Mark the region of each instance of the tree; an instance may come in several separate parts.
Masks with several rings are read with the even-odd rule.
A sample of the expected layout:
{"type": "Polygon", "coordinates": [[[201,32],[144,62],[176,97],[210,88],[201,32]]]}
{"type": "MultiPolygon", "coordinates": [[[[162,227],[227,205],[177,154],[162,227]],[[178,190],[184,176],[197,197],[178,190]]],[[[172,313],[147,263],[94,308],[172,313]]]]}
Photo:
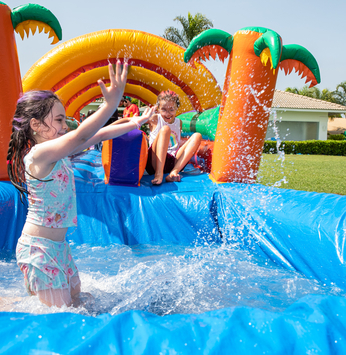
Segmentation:
{"type": "MultiPolygon", "coordinates": [[[[323,89],[322,91],[316,87],[310,88],[306,85],[304,87],[300,89],[287,87],[285,91],[300,95],[309,97],[330,102],[335,103],[340,103],[338,99],[335,94],[335,91],[332,92],[327,89],[323,89]]],[[[340,96],[342,94],[341,90],[340,92],[340,96]]],[[[345,83],[345,89],[346,87],[346,81],[345,83]]]]}
{"type": "Polygon", "coordinates": [[[295,88],[296,87],[290,88],[292,87],[287,87],[285,91],[288,92],[296,94],[299,94],[299,89],[295,88]]]}
{"type": "Polygon", "coordinates": [[[179,22],[183,27],[182,31],[174,27],[170,27],[166,28],[162,37],[183,47],[187,48],[194,37],[206,30],[212,28],[213,24],[210,20],[200,13],[196,13],[193,17],[189,11],[188,15],[188,19],[182,16],[178,16],[173,20],[179,22]]]}
{"type": "Polygon", "coordinates": [[[336,102],[342,105],[345,105],[346,107],[346,81],[344,81],[337,85],[336,89],[333,93],[333,95],[337,101],[336,102]]]}

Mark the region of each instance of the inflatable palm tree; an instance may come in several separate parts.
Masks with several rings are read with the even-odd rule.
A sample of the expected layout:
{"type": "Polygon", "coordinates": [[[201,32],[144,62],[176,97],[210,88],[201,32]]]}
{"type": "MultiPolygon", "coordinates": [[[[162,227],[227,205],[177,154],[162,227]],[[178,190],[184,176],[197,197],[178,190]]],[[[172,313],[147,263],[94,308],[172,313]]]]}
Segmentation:
{"type": "MultiPolygon", "coordinates": [[[[62,33],[60,25],[57,19],[49,10],[42,6],[33,4],[22,5],[11,10],[5,3],[0,2],[0,103],[0,115],[7,118],[3,121],[10,123],[0,129],[0,143],[2,144],[9,141],[11,133],[11,122],[15,111],[16,103],[22,90],[21,78],[19,66],[17,50],[15,40],[14,31],[18,32],[23,40],[25,32],[29,36],[29,29],[34,35],[37,29],[41,32],[49,33],[49,38],[53,37],[53,44],[57,43],[62,37],[62,33]]],[[[7,151],[1,149],[0,154],[0,180],[8,179],[6,167],[6,161],[7,151]]]]}
{"type": "Polygon", "coordinates": [[[248,27],[240,30],[233,36],[226,32],[214,29],[207,30],[198,36],[191,42],[184,55],[184,60],[194,66],[196,62],[218,56],[223,61],[230,55],[224,86],[213,153],[211,179],[217,182],[238,182],[251,183],[255,182],[262,152],[279,68],[283,69],[287,75],[294,69],[305,78],[307,82],[311,81],[310,87],[320,82],[320,75],[317,62],[310,52],[301,46],[297,45],[282,45],[281,37],[274,31],[261,27],[248,27]]]}

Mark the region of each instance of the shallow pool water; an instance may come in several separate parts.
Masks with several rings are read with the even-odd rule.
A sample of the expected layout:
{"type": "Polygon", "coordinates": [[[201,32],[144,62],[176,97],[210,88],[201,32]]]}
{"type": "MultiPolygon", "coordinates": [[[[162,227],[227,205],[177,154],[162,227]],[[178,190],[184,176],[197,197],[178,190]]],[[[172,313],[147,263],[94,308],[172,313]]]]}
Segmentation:
{"type": "Polygon", "coordinates": [[[58,309],[54,307],[49,308],[41,304],[36,297],[28,297],[25,292],[22,275],[16,264],[14,252],[0,251],[0,297],[25,297],[11,306],[11,311],[37,313],[74,312],[95,316],[106,312],[114,315],[130,310],[143,310],[159,315],[197,313],[233,306],[248,306],[273,311],[282,311],[297,300],[308,294],[323,294],[343,296],[343,292],[337,288],[324,285],[315,280],[305,278],[299,273],[286,270],[270,261],[250,254],[246,251],[230,244],[185,246],[168,244],[127,246],[123,245],[100,246],[80,245],[71,244],[72,250],[82,280],[82,291],[89,292],[95,297],[94,305],[79,309],[67,308],[58,309]]]}

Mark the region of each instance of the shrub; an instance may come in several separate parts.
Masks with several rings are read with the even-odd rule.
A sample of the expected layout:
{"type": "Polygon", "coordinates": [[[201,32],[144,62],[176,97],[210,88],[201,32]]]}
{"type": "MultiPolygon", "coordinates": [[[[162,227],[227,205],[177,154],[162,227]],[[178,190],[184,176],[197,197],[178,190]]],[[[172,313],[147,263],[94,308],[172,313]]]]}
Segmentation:
{"type": "Polygon", "coordinates": [[[342,134],[331,134],[329,135],[328,136],[328,140],[344,140],[345,138],[346,137],[342,134]]]}
{"type": "MultiPolygon", "coordinates": [[[[284,150],[285,154],[296,154],[327,155],[342,156],[346,156],[346,141],[334,140],[328,140],[324,141],[320,140],[312,140],[308,141],[287,141],[281,142],[279,149],[280,151],[284,150]]],[[[268,153],[276,154],[277,150],[276,141],[265,141],[263,152],[268,153]]]]}

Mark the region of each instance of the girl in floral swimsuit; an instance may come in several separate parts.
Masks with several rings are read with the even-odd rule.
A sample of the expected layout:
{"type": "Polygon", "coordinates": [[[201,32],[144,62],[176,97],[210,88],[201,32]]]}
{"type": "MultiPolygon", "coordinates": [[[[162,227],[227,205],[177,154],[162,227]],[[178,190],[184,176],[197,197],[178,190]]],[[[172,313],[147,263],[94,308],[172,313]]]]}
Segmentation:
{"type": "Polygon", "coordinates": [[[66,133],[67,128],[65,109],[57,96],[49,91],[33,91],[25,93],[18,101],[12,125],[12,132],[7,159],[9,177],[14,186],[18,188],[22,198],[28,194],[28,213],[22,234],[18,241],[16,252],[17,262],[23,274],[27,291],[31,295],[38,295],[41,302],[49,306],[79,305],[81,287],[77,269],[72,257],[70,248],[65,238],[68,227],[77,226],[77,210],[74,177],[71,164],[68,156],[100,142],[119,136],[139,127],[151,117],[155,108],[149,109],[140,117],[134,117],[128,122],[121,125],[113,125],[102,128],[118,106],[126,84],[127,64],[122,69],[119,60],[114,74],[112,65],[109,65],[110,86],[106,87],[100,79],[98,82],[106,103],[87,120],[82,123],[76,130],[66,133]]]}

